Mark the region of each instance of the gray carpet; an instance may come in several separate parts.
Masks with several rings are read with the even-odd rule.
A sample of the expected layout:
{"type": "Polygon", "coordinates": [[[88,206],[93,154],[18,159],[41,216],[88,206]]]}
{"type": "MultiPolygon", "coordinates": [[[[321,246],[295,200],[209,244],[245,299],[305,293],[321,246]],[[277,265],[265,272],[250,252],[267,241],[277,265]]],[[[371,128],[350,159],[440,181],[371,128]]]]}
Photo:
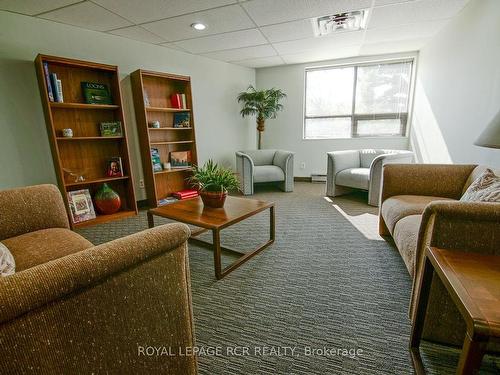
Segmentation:
{"type": "MultiPolygon", "coordinates": [[[[190,264],[197,345],[205,347],[222,347],[225,354],[227,347],[242,346],[249,348],[250,356],[223,355],[219,356],[201,356],[198,361],[201,374],[413,374],[407,348],[410,329],[407,312],[412,282],[397,251],[377,235],[377,209],[365,204],[366,194],[355,194],[329,201],[324,198],[324,184],[296,183],[295,193],[283,193],[271,187],[258,188],[255,198],[276,201],[277,235],[275,244],[220,281],[214,279],[212,252],[206,248],[190,245],[190,264]],[[361,349],[362,353],[354,358],[340,355],[305,355],[306,348],[322,348],[361,349]],[[263,351],[278,347],[297,347],[293,355],[254,355],[255,349],[263,351]]],[[[222,231],[223,245],[248,250],[268,237],[268,216],[266,212],[222,231]]],[[[101,243],[147,228],[146,214],[142,210],[138,217],[81,230],[80,233],[94,243],[101,243]]],[[[459,354],[457,350],[424,343],[422,351],[429,374],[454,374],[459,354]]],[[[481,371],[487,374],[500,374],[500,362],[499,358],[486,357],[481,371]]],[[[224,261],[229,262],[235,258],[226,256],[224,261]]]]}

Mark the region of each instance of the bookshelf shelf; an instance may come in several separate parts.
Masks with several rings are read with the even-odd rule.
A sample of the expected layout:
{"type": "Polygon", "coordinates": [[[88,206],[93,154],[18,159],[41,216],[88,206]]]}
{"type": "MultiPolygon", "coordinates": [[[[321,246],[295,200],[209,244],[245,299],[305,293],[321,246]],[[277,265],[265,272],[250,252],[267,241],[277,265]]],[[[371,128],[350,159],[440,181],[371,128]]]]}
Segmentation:
{"type": "Polygon", "coordinates": [[[173,108],[155,107],[151,107],[147,106],[149,107],[145,107],[146,111],[157,112],[190,112],[190,109],[183,109],[173,108]]]}
{"type": "Polygon", "coordinates": [[[124,139],[124,137],[122,136],[91,136],[87,137],[57,137],[56,139],[59,141],[82,141],[101,140],[113,140],[124,139]]]}
{"type": "Polygon", "coordinates": [[[51,108],[74,109],[84,109],[97,110],[95,109],[102,110],[115,110],[120,108],[120,106],[118,105],[97,104],[75,103],[67,103],[49,102],[51,108]]]}
{"type": "Polygon", "coordinates": [[[138,214],[135,196],[124,116],[123,112],[118,68],[115,66],[39,54],[34,60],[45,117],[46,126],[59,188],[63,194],[70,219],[71,217],[68,196],[69,192],[85,189],[93,196],[103,183],[107,183],[120,196],[121,204],[120,211],[110,215],[99,215],[94,219],[78,223],[71,222],[71,228],[93,225],[138,214]],[[98,83],[108,86],[114,105],[86,104],[82,90],[82,82],[98,83]],[[61,81],[65,103],[50,102],[46,77],[46,68],[49,73],[55,73],[61,81]],[[100,123],[121,121],[123,136],[102,137],[100,131],[100,123]],[[121,157],[124,177],[100,177],[106,175],[109,159],[121,157]],[[66,170],[80,171],[87,180],[79,182],[65,182],[66,170]],[[63,129],[73,129],[75,137],[62,137],[63,129]]]}
{"type": "Polygon", "coordinates": [[[170,152],[185,151],[190,152],[192,164],[197,164],[197,155],[195,133],[195,123],[193,114],[191,84],[190,77],[142,70],[137,70],[131,74],[132,88],[137,125],[140,142],[145,184],[149,205],[157,208],[159,200],[172,195],[176,191],[187,189],[189,185],[186,179],[191,174],[192,168],[185,168],[171,169],[154,172],[151,156],[151,148],[157,148],[161,163],[170,162],[170,152]],[[177,113],[189,113],[189,127],[183,128],[173,128],[174,118],[181,116],[177,113]],[[174,94],[185,94],[186,109],[174,109],[170,97],[174,94]],[[147,125],[154,121],[159,121],[161,128],[151,128],[147,125]],[[145,92],[147,94],[148,106],[145,105],[145,92]]]}

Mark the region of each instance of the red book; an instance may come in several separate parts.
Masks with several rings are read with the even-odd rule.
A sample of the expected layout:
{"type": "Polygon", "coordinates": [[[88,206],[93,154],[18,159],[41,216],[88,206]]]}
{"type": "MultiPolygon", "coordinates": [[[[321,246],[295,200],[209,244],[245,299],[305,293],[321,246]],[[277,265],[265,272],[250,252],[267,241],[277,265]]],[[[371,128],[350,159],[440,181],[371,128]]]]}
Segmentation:
{"type": "Polygon", "coordinates": [[[172,94],[170,100],[171,98],[171,107],[174,108],[180,109],[182,105],[181,100],[180,94],[172,94]]]}
{"type": "Polygon", "coordinates": [[[197,190],[193,190],[187,189],[188,190],[184,190],[173,193],[172,195],[177,198],[183,200],[181,199],[185,199],[195,197],[199,195],[197,190]]]}

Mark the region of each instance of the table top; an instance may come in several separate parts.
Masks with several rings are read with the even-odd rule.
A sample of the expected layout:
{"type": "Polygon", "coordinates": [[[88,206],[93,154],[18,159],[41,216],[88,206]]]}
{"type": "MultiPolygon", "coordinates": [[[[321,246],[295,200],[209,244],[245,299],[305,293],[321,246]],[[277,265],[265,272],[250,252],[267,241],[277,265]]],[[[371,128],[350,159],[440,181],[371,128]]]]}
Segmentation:
{"type": "Polygon", "coordinates": [[[148,212],[151,214],[208,229],[221,229],[236,223],[267,209],[274,206],[274,202],[269,202],[251,199],[227,196],[224,207],[220,208],[215,208],[205,207],[200,197],[180,201],[149,210],[148,212]]]}
{"type": "Polygon", "coordinates": [[[432,248],[428,247],[426,253],[454,301],[464,317],[468,327],[481,334],[485,334],[496,337],[500,337],[500,256],[494,255],[486,255],[469,252],[432,248]]]}

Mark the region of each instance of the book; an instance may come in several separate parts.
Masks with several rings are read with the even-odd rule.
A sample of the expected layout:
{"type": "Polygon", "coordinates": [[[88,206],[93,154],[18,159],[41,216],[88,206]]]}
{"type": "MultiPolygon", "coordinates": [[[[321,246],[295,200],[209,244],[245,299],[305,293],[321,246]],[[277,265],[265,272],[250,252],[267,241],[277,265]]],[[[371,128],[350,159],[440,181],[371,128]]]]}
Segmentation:
{"type": "Polygon", "coordinates": [[[58,100],[58,102],[63,103],[64,101],[63,96],[62,83],[60,79],[57,79],[56,82],[56,88],[58,100]]]}
{"type": "Polygon", "coordinates": [[[68,202],[70,207],[70,211],[73,223],[78,223],[90,220],[96,218],[96,216],[90,193],[88,189],[81,189],[83,190],[72,191],[68,192],[68,202]]]}
{"type": "Polygon", "coordinates": [[[57,77],[56,73],[50,73],[49,75],[50,79],[55,102],[60,102],[58,95],[57,84],[57,77]]]}
{"type": "Polygon", "coordinates": [[[176,93],[172,94],[170,98],[171,100],[171,108],[180,109],[182,108],[182,106],[180,94],[174,94],[176,93]]]}
{"type": "Polygon", "coordinates": [[[49,73],[48,67],[48,63],[44,61],[43,65],[44,73],[47,86],[48,95],[49,101],[54,102],[54,96],[50,78],[49,73]]]}
{"type": "Polygon", "coordinates": [[[155,172],[159,172],[163,170],[161,161],[160,156],[159,150],[156,148],[151,148],[151,156],[153,167],[153,171],[155,172]]]}
{"type": "Polygon", "coordinates": [[[186,109],[187,107],[186,102],[186,98],[185,94],[181,94],[181,107],[182,109],[186,109]]]}
{"type": "Polygon", "coordinates": [[[108,160],[107,165],[107,176],[110,177],[122,177],[124,176],[123,171],[122,161],[121,157],[113,157],[108,160]]]}
{"type": "Polygon", "coordinates": [[[173,127],[176,128],[185,128],[190,127],[190,113],[186,112],[181,112],[179,113],[174,113],[173,118],[173,127]]]}
{"type": "Polygon", "coordinates": [[[190,167],[191,163],[191,151],[174,151],[170,152],[170,158],[171,168],[175,169],[176,168],[185,168],[190,167]]]}
{"type": "Polygon", "coordinates": [[[121,136],[123,135],[122,130],[122,126],[121,121],[115,121],[111,122],[104,122],[100,123],[100,132],[101,136],[105,137],[116,136],[121,136]]]}
{"type": "Polygon", "coordinates": [[[112,104],[111,96],[107,85],[99,83],[91,82],[81,82],[82,92],[83,90],[83,96],[87,104],[112,104]]]}
{"type": "Polygon", "coordinates": [[[197,190],[187,189],[185,190],[179,191],[172,194],[173,196],[174,197],[180,200],[192,198],[198,196],[199,194],[197,190]]]}

